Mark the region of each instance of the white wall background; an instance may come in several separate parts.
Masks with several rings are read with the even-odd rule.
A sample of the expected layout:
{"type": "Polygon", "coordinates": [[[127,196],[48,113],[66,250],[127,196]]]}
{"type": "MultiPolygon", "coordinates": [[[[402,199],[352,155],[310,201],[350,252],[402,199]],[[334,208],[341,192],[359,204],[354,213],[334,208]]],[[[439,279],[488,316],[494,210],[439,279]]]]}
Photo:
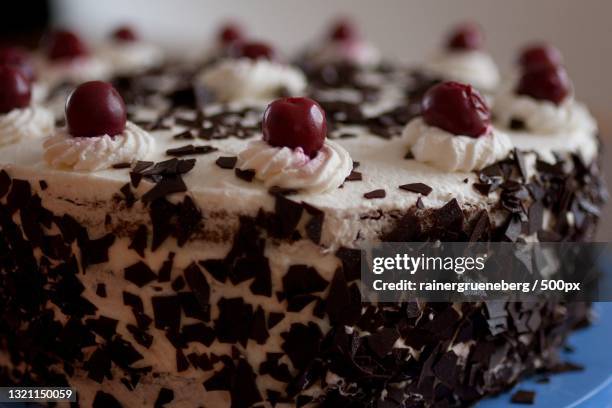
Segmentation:
{"type": "Polygon", "coordinates": [[[595,111],[609,115],[612,97],[612,1],[608,0],[398,0],[225,0],[55,0],[55,15],[58,24],[73,27],[92,39],[100,38],[119,22],[130,22],[137,26],[145,38],[158,41],[176,52],[193,54],[204,48],[220,22],[229,17],[243,22],[255,37],[269,40],[287,52],[295,51],[308,39],[314,40],[329,21],[339,14],[350,15],[360,24],[367,37],[379,46],[385,55],[411,61],[417,61],[437,46],[448,27],[457,21],[471,20],[479,22],[486,30],[489,48],[502,67],[508,67],[515,56],[516,49],[526,42],[537,39],[547,40],[558,46],[565,56],[568,69],[576,85],[579,98],[587,101],[595,111]]]}

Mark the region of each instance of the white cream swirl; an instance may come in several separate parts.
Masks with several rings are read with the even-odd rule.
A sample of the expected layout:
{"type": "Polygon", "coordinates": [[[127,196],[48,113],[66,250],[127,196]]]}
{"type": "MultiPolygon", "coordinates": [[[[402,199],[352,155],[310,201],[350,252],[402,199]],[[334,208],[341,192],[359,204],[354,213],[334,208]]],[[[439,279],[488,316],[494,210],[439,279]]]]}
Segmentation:
{"type": "Polygon", "coordinates": [[[39,81],[49,87],[53,87],[63,82],[67,82],[77,84],[88,81],[95,80],[104,80],[109,78],[111,73],[111,67],[107,62],[95,56],[87,56],[65,61],[57,61],[39,60],[38,65],[39,81]]]}
{"type": "Polygon", "coordinates": [[[111,63],[113,72],[119,74],[128,74],[137,73],[160,65],[164,59],[163,51],[158,47],[153,44],[142,42],[122,42],[120,43],[114,42],[103,46],[100,50],[100,54],[104,57],[111,63]]]}
{"type": "Polygon", "coordinates": [[[483,51],[475,50],[471,51],[445,51],[438,54],[425,64],[425,69],[433,75],[438,76],[445,80],[450,80],[470,84],[483,91],[491,92],[498,86],[500,79],[500,75],[497,67],[491,56],[483,51]]]}
{"type": "Polygon", "coordinates": [[[369,43],[362,41],[330,41],[317,48],[314,48],[307,52],[308,59],[318,65],[347,62],[355,64],[359,66],[373,66],[379,63],[381,59],[378,49],[369,43]]]}
{"type": "Polygon", "coordinates": [[[48,86],[37,81],[32,83],[31,92],[31,97],[32,103],[37,104],[43,104],[49,94],[49,90],[48,86]]]}
{"type": "Polygon", "coordinates": [[[246,149],[239,153],[237,167],[243,170],[255,170],[255,178],[263,182],[266,187],[278,186],[284,188],[296,189],[306,193],[322,193],[336,189],[342,185],[347,177],[352,171],[353,163],[349,153],[342,147],[333,141],[327,140],[316,156],[312,159],[305,154],[301,148],[293,149],[286,147],[275,147],[262,140],[257,140],[249,143],[246,149]]]}
{"type": "Polygon", "coordinates": [[[496,122],[501,126],[508,127],[513,119],[523,121],[527,131],[540,134],[554,134],[579,130],[589,133],[595,132],[597,128],[596,122],[584,105],[569,97],[559,105],[549,101],[537,100],[528,96],[515,94],[512,89],[507,89],[494,98],[493,111],[496,122]]]}
{"type": "Polygon", "coordinates": [[[38,106],[31,106],[20,109],[14,109],[7,113],[0,115],[0,146],[16,143],[25,140],[42,138],[51,135],[54,129],[54,116],[48,109],[38,106]]]}
{"type": "Polygon", "coordinates": [[[151,135],[133,123],[128,122],[123,133],[114,136],[104,135],[92,137],[72,137],[66,128],[61,129],[44,142],[44,160],[51,166],[55,168],[85,171],[96,171],[110,168],[116,164],[145,159],[150,151],[152,151],[155,141],[151,135]]]}
{"type": "Polygon", "coordinates": [[[302,72],[293,67],[264,59],[253,60],[245,58],[223,60],[201,73],[200,78],[201,83],[214,92],[219,101],[223,102],[240,101],[258,101],[267,102],[278,96],[279,91],[283,90],[292,95],[298,96],[304,92],[307,84],[306,79],[302,72]]]}
{"type": "Polygon", "coordinates": [[[433,166],[445,171],[457,171],[468,172],[482,169],[489,165],[506,158],[513,146],[511,140],[506,134],[494,128],[490,134],[475,138],[463,135],[454,135],[442,129],[427,125],[420,117],[414,119],[405,126],[403,136],[407,141],[413,155],[416,160],[433,166]]]}

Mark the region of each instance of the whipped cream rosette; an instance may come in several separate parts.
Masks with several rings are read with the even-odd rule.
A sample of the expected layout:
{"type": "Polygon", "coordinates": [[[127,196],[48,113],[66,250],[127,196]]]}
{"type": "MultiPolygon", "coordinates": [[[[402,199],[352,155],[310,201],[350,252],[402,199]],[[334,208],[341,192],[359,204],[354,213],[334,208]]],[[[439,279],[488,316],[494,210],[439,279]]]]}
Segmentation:
{"type": "Polygon", "coordinates": [[[159,66],[164,62],[164,52],[159,46],[142,40],[134,28],[127,26],[121,26],[113,32],[110,40],[100,47],[99,54],[107,61],[111,64],[113,73],[120,75],[125,75],[137,73],[159,66]]]}
{"type": "Polygon", "coordinates": [[[70,96],[66,105],[66,115],[67,127],[59,130],[53,135],[44,141],[44,159],[49,166],[62,169],[69,169],[83,171],[96,171],[110,168],[116,164],[145,159],[154,146],[154,140],[150,134],[131,122],[126,122],[126,115],[125,106],[122,98],[110,84],[98,81],[93,81],[80,85],[70,96]]]}
{"type": "Polygon", "coordinates": [[[455,171],[468,172],[480,170],[507,157],[513,147],[511,140],[506,134],[491,126],[489,110],[479,93],[470,86],[453,82],[446,82],[432,87],[426,94],[422,103],[422,117],[417,117],[406,125],[403,135],[415,160],[426,163],[445,171],[455,171]]]}
{"type": "Polygon", "coordinates": [[[484,36],[478,27],[472,24],[466,24],[456,28],[451,34],[445,48],[431,57],[424,65],[424,70],[431,76],[448,81],[455,81],[469,84],[484,92],[493,92],[499,83],[500,75],[497,67],[491,56],[483,49],[484,41],[484,36]]]}
{"type": "Polygon", "coordinates": [[[263,122],[264,140],[252,141],[238,156],[237,166],[242,170],[251,170],[255,172],[255,178],[268,187],[278,187],[298,190],[304,193],[324,193],[340,187],[352,170],[354,164],[347,151],[340,145],[326,139],[327,128],[324,111],[316,102],[307,98],[285,98],[276,101],[269,105],[265,113],[263,122]]]}
{"type": "Polygon", "coordinates": [[[34,140],[47,136],[52,133],[54,126],[54,117],[46,108],[32,104],[32,84],[23,74],[21,70],[15,67],[7,66],[0,66],[0,146],[16,143],[30,139],[34,140]]]}
{"type": "Polygon", "coordinates": [[[363,38],[356,27],[353,22],[347,19],[341,19],[332,24],[326,38],[324,38],[317,44],[307,49],[304,55],[305,64],[312,66],[322,66],[330,64],[349,64],[362,67],[371,67],[375,66],[381,62],[381,56],[379,50],[374,46],[363,38]]]}
{"type": "Polygon", "coordinates": [[[299,96],[304,92],[307,84],[305,77],[301,71],[296,68],[277,61],[273,49],[263,43],[252,42],[236,45],[233,58],[224,58],[201,72],[199,76],[200,83],[213,92],[218,100],[222,102],[242,101],[247,102],[261,102],[266,103],[279,96],[286,95],[299,96]]]}

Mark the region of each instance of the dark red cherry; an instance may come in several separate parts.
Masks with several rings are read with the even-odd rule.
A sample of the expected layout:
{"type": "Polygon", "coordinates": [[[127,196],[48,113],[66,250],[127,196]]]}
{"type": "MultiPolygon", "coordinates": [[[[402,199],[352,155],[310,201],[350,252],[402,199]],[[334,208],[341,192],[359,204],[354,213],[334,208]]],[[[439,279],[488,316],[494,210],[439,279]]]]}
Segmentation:
{"type": "Polygon", "coordinates": [[[262,126],[263,132],[263,139],[273,146],[280,147],[288,147],[292,149],[302,148],[305,154],[311,157],[315,157],[317,153],[322,147],[327,134],[327,125],[325,112],[318,103],[311,99],[303,97],[291,97],[279,99],[269,104],[264,113],[262,126]]]}
{"type": "Polygon", "coordinates": [[[91,81],[79,85],[70,95],[67,100],[66,107],[66,120],[70,134],[75,137],[91,137],[105,135],[115,136],[123,132],[126,124],[126,108],[123,99],[110,83],[99,81],[91,81]]]}
{"type": "Polygon", "coordinates": [[[0,48],[0,65],[6,65],[11,66],[20,70],[24,77],[30,81],[35,80],[35,74],[33,65],[30,57],[27,51],[19,47],[13,47],[9,46],[0,48]]]}
{"type": "Polygon", "coordinates": [[[480,94],[472,86],[454,82],[444,82],[432,87],[426,92],[421,105],[423,119],[428,125],[440,128],[455,135],[463,135],[473,137],[479,137],[488,133],[491,127],[491,116],[490,111],[480,94]]]}
{"type": "Polygon", "coordinates": [[[475,50],[482,49],[484,45],[484,36],[479,26],[473,23],[466,23],[457,27],[452,31],[447,43],[447,48],[453,50],[475,50]]]}
{"type": "Polygon", "coordinates": [[[235,48],[236,48],[236,56],[248,58],[254,60],[260,59],[275,60],[276,57],[274,49],[269,45],[265,43],[261,42],[244,42],[246,43],[237,44],[235,48]]]}
{"type": "Polygon", "coordinates": [[[124,25],[119,27],[113,32],[112,36],[115,41],[122,42],[134,42],[139,40],[139,37],[135,30],[130,25],[124,25]]]}
{"type": "Polygon", "coordinates": [[[31,98],[31,87],[30,83],[18,68],[5,65],[0,67],[0,113],[7,113],[16,108],[23,108],[29,106],[31,98]]]}
{"type": "Polygon", "coordinates": [[[344,18],[337,21],[332,25],[329,36],[332,41],[337,41],[341,42],[357,40],[358,36],[358,31],[356,27],[350,19],[344,18]]]}
{"type": "Polygon", "coordinates": [[[516,89],[516,94],[529,96],[537,100],[544,100],[552,102],[558,105],[571,93],[571,82],[564,68],[560,66],[543,66],[527,70],[523,74],[516,89]]]}
{"type": "Polygon", "coordinates": [[[238,41],[242,41],[244,38],[244,34],[243,30],[241,26],[235,23],[227,23],[220,28],[218,35],[218,42],[225,46],[232,44],[238,41]]]}
{"type": "Polygon", "coordinates": [[[54,60],[71,59],[82,56],[87,55],[89,52],[87,47],[81,39],[73,32],[66,30],[57,30],[50,34],[47,40],[47,55],[49,59],[54,60]]]}
{"type": "Polygon", "coordinates": [[[549,44],[533,44],[523,49],[519,58],[519,64],[523,70],[527,70],[537,68],[544,66],[558,66],[562,64],[562,56],[559,50],[555,47],[549,44]]]}

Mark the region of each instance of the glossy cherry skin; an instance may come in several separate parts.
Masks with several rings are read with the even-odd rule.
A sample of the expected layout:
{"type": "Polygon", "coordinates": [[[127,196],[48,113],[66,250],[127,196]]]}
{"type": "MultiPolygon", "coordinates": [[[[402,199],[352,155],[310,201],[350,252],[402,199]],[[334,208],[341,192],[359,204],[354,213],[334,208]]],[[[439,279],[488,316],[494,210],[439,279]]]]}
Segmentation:
{"type": "Polygon", "coordinates": [[[33,65],[29,55],[27,51],[18,47],[2,47],[0,50],[0,65],[7,65],[19,69],[24,77],[31,82],[35,80],[35,73],[33,65]]]}
{"type": "Polygon", "coordinates": [[[127,117],[125,104],[123,99],[110,83],[99,81],[91,81],[79,85],[68,97],[66,105],[66,120],[69,132],[74,137],[91,137],[105,135],[115,136],[122,133],[125,128],[127,117]]]}
{"type": "Polygon", "coordinates": [[[491,116],[490,111],[481,95],[472,86],[454,82],[444,82],[434,86],[427,91],[422,101],[421,107],[423,119],[428,125],[440,128],[455,135],[461,135],[473,137],[478,137],[488,134],[491,128],[491,116]]]}
{"type": "Polygon", "coordinates": [[[139,36],[133,28],[132,26],[124,25],[119,27],[113,32],[112,36],[115,41],[120,42],[135,42],[139,40],[139,36]]]}
{"type": "Polygon", "coordinates": [[[520,80],[516,89],[516,94],[529,96],[537,100],[549,101],[559,105],[570,95],[572,87],[571,82],[564,68],[560,66],[543,66],[525,71],[520,80]]]}
{"type": "Polygon", "coordinates": [[[247,42],[243,43],[235,44],[233,54],[238,57],[242,57],[247,58],[254,60],[260,59],[275,60],[276,58],[275,52],[273,48],[269,45],[263,42],[247,42]]]}
{"type": "Polygon", "coordinates": [[[452,31],[447,43],[447,48],[451,50],[478,50],[484,48],[484,36],[479,26],[473,23],[466,23],[457,27],[452,31]]]}
{"type": "Polygon", "coordinates": [[[23,108],[29,106],[31,99],[31,87],[30,82],[22,73],[18,68],[5,65],[0,67],[0,113],[2,114],[7,113],[14,109],[23,108]]]}
{"type": "Polygon", "coordinates": [[[57,30],[50,34],[47,40],[47,55],[50,60],[68,60],[87,55],[89,51],[87,47],[81,39],[73,32],[66,30],[57,30]]]}
{"type": "Polygon", "coordinates": [[[244,33],[242,28],[239,24],[233,23],[227,23],[221,27],[218,33],[218,42],[223,45],[226,46],[230,45],[238,41],[242,41],[244,38],[244,33]]]}
{"type": "Polygon", "coordinates": [[[263,139],[273,146],[277,147],[302,148],[305,154],[313,158],[322,147],[327,134],[327,126],[325,112],[318,103],[311,99],[302,97],[282,98],[270,103],[264,113],[262,126],[263,134],[263,139]]]}
{"type": "Polygon", "coordinates": [[[332,25],[329,36],[332,41],[337,41],[341,42],[352,41],[356,40],[358,37],[358,31],[353,22],[346,18],[344,18],[337,21],[332,25]]]}
{"type": "Polygon", "coordinates": [[[555,47],[549,44],[533,44],[523,49],[518,60],[520,67],[524,70],[535,69],[544,66],[560,66],[563,62],[562,56],[559,50],[555,47]]]}

